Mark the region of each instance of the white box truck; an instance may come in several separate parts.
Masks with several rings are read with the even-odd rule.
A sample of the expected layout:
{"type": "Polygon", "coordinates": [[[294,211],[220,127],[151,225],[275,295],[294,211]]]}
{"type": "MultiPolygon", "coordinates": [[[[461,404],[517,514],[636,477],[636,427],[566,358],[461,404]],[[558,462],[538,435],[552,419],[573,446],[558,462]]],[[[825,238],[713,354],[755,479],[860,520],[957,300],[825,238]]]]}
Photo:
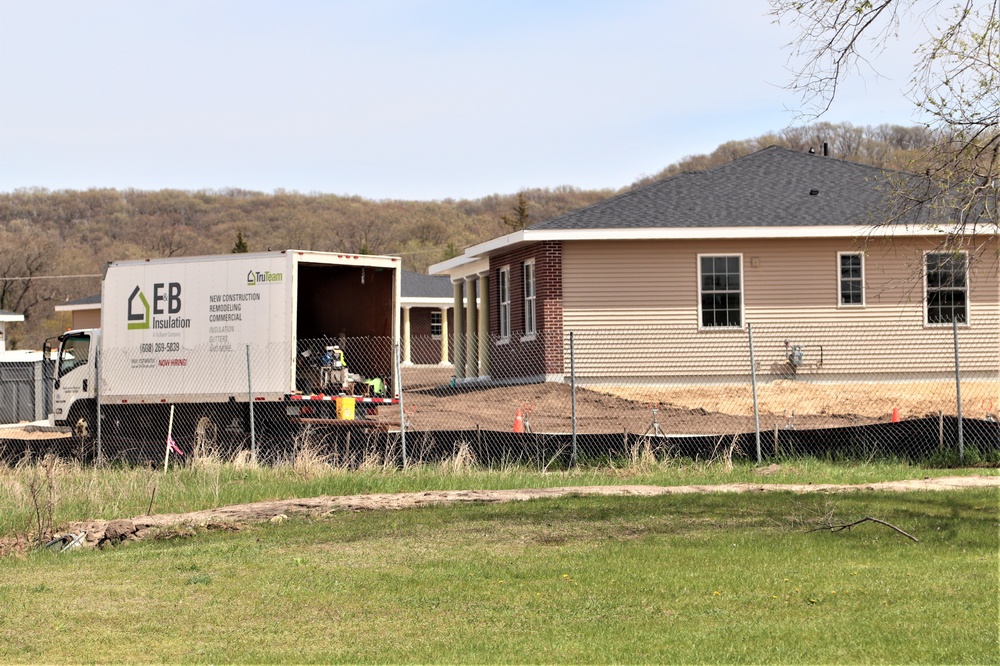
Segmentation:
{"type": "Polygon", "coordinates": [[[353,397],[358,419],[373,413],[377,405],[398,403],[399,380],[394,355],[399,340],[400,258],[288,250],[273,252],[110,262],[103,277],[101,329],[71,330],[59,337],[59,353],[53,392],[53,415],[56,425],[69,425],[80,438],[93,437],[99,404],[105,427],[111,422],[160,428],[171,404],[178,410],[177,432],[207,416],[223,422],[246,417],[252,400],[256,419],[265,425],[306,418],[337,419],[340,394],[353,397]],[[349,374],[331,373],[328,350],[335,346],[344,354],[349,374]]]}

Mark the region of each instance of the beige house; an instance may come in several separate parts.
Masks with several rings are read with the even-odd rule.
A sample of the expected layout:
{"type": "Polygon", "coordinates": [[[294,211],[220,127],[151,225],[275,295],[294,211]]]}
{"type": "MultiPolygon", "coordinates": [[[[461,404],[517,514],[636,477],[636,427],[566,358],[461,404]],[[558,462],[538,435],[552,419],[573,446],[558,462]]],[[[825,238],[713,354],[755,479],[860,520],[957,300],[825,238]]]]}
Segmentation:
{"type": "Polygon", "coordinates": [[[900,175],[837,159],[772,147],[709,171],[682,174],[467,249],[462,256],[431,266],[431,272],[451,277],[458,316],[456,331],[465,334],[455,345],[456,376],[470,378],[562,380],[568,369],[568,332],[573,332],[582,343],[575,357],[577,376],[597,380],[607,377],[673,381],[745,375],[748,326],[754,329],[757,369],[763,372],[793,361],[804,371],[829,376],[937,374],[951,370],[954,320],[969,351],[963,358],[962,370],[996,378],[1000,364],[1000,285],[997,236],[979,237],[944,252],[945,232],[922,225],[873,226],[886,202],[887,178],[900,175]]]}
{"type": "Polygon", "coordinates": [[[69,301],[55,306],[54,311],[59,312],[71,312],[71,329],[79,329],[100,328],[101,322],[101,296],[99,294],[69,301]]]}

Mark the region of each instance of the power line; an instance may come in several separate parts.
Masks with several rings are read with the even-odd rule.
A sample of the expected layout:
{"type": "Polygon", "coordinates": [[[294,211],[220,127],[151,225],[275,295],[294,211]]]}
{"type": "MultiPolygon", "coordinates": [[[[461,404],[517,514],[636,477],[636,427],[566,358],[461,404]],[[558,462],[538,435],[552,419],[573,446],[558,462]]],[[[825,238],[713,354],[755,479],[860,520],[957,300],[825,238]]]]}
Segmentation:
{"type": "Polygon", "coordinates": [[[11,277],[0,277],[0,281],[18,281],[33,280],[56,279],[67,279],[86,278],[101,277],[101,274],[79,274],[77,275],[43,275],[33,276],[11,277]]]}

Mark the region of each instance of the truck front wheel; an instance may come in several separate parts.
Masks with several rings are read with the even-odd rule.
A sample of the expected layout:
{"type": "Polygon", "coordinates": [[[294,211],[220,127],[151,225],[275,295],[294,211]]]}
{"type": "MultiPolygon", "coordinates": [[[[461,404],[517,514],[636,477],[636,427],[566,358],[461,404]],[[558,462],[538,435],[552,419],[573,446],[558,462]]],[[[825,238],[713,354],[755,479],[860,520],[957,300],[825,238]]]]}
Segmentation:
{"type": "Polygon", "coordinates": [[[71,435],[73,439],[77,455],[81,461],[87,462],[93,459],[96,441],[96,414],[94,408],[86,403],[72,406],[67,421],[71,429],[71,435]]]}

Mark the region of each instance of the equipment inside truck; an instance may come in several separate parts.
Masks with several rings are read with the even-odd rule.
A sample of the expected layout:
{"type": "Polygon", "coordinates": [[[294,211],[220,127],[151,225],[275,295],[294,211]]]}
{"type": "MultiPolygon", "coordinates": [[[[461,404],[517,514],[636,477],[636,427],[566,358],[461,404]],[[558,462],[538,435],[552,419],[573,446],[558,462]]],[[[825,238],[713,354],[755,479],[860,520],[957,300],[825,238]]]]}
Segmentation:
{"type": "Polygon", "coordinates": [[[307,393],[339,392],[345,387],[358,394],[370,393],[373,386],[383,387],[392,378],[393,358],[393,322],[391,318],[394,291],[393,270],[369,267],[303,263],[298,266],[296,337],[297,356],[295,385],[297,390],[307,393]],[[331,381],[332,374],[323,371],[323,359],[334,345],[342,351],[350,376],[346,382],[331,381]]]}

